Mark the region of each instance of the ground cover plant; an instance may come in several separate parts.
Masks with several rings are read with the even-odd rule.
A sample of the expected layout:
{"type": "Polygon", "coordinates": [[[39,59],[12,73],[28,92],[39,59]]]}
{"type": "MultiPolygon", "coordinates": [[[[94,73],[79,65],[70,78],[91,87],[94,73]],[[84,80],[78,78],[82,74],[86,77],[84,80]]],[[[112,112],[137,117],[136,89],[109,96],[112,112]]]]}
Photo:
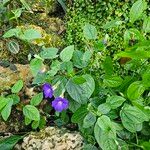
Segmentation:
{"type": "MultiPolygon", "coordinates": [[[[121,37],[115,41],[114,39],[116,51],[109,44],[109,39],[106,35],[102,38],[99,38],[100,30],[88,20],[81,29],[82,42],[80,38],[63,48],[51,47],[43,43],[38,45],[39,51],[33,54],[28,56],[30,63],[30,69],[33,75],[32,86],[36,90],[36,94],[27,103],[21,102],[20,93],[23,89],[24,85],[23,80],[19,80],[11,87],[11,91],[6,95],[1,95],[0,100],[0,113],[3,120],[7,121],[11,115],[11,110],[18,105],[24,117],[24,122],[26,126],[36,130],[41,129],[47,125],[48,120],[52,117],[55,124],[60,127],[72,125],[68,128],[80,131],[85,140],[84,149],[88,150],[92,149],[115,150],[141,149],[146,150],[150,149],[150,65],[149,61],[150,57],[150,41],[149,37],[150,29],[150,18],[147,14],[150,4],[143,0],[138,0],[133,2],[130,9],[127,13],[129,18],[127,28],[124,24],[123,30],[118,32],[121,37]],[[48,109],[41,109],[46,105],[48,109]],[[81,42],[78,45],[78,40],[81,42]]],[[[23,30],[20,28],[13,28],[4,33],[3,37],[4,39],[15,37],[27,43],[38,42],[42,35],[38,30],[34,28],[23,30]]],[[[113,27],[120,26],[122,21],[125,25],[126,20],[116,21],[114,19],[106,23],[105,27],[112,29],[111,33],[111,38],[116,37],[116,29],[114,33],[113,27]]],[[[10,147],[14,146],[23,136],[8,138],[12,143],[10,147]]],[[[0,147],[4,148],[8,143],[5,141],[0,141],[0,147]]],[[[67,7],[63,1],[59,1],[65,11],[67,7]]],[[[15,51],[18,47],[12,42],[11,48],[15,51]]],[[[74,27],[70,25],[66,35],[68,35],[69,30],[74,30],[74,27]]]]}

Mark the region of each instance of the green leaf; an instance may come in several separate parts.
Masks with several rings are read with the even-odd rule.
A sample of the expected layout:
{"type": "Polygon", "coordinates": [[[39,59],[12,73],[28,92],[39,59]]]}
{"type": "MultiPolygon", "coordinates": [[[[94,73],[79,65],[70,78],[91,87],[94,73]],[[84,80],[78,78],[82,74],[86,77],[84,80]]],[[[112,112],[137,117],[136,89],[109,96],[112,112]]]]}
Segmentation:
{"type": "Polygon", "coordinates": [[[41,58],[46,59],[53,59],[57,57],[58,55],[57,56],[58,50],[57,48],[43,48],[43,52],[42,50],[40,53],[41,58]]]}
{"type": "Polygon", "coordinates": [[[96,121],[96,117],[93,113],[89,112],[85,117],[83,121],[83,128],[88,128],[94,125],[96,121]]]}
{"type": "Polygon", "coordinates": [[[99,117],[95,125],[94,129],[94,133],[96,140],[101,148],[103,149],[101,150],[118,150],[118,147],[116,143],[116,132],[112,123],[109,118],[110,117],[108,117],[104,115],[100,117],[99,117]]]}
{"type": "Polygon", "coordinates": [[[1,96],[0,97],[0,112],[8,102],[7,98],[5,98],[1,96]]]}
{"type": "Polygon", "coordinates": [[[86,82],[86,79],[81,76],[76,76],[73,78],[73,82],[76,84],[82,84],[86,82]]]}
{"type": "Polygon", "coordinates": [[[11,12],[12,12],[14,16],[10,18],[10,20],[19,18],[20,17],[22,12],[22,8],[17,8],[19,9],[11,10],[11,12]]]}
{"type": "Polygon", "coordinates": [[[108,29],[112,28],[117,27],[122,24],[122,21],[121,21],[117,19],[107,22],[106,23],[103,27],[104,29],[108,29]]]}
{"type": "Polygon", "coordinates": [[[115,109],[121,106],[126,99],[120,96],[110,96],[112,97],[108,97],[106,100],[106,104],[107,103],[110,105],[111,109],[115,109]]]}
{"type": "Polygon", "coordinates": [[[111,77],[106,77],[104,80],[104,84],[109,87],[117,87],[121,85],[123,81],[123,79],[121,77],[117,76],[111,76],[113,77],[109,76],[111,77]]]}
{"type": "Polygon", "coordinates": [[[127,51],[121,52],[116,55],[119,57],[126,57],[134,59],[145,59],[150,58],[150,52],[148,51],[146,51],[142,49],[138,49],[134,51],[127,51]]]}
{"type": "Polygon", "coordinates": [[[65,3],[65,0],[56,0],[58,1],[65,12],[67,11],[67,7],[65,3]]]}
{"type": "Polygon", "coordinates": [[[38,39],[42,37],[41,33],[37,30],[35,29],[27,29],[26,31],[25,29],[22,39],[25,40],[29,40],[27,41],[38,39]]]}
{"type": "Polygon", "coordinates": [[[137,0],[133,5],[131,8],[130,13],[130,19],[131,23],[133,23],[137,20],[142,16],[143,12],[147,7],[147,2],[146,4],[145,0],[137,0]]]}
{"type": "Polygon", "coordinates": [[[92,54],[92,52],[88,50],[84,52],[86,53],[83,54],[83,59],[82,57],[83,62],[88,64],[91,58],[92,54]]]}
{"type": "Polygon", "coordinates": [[[61,76],[55,76],[57,77],[53,80],[52,84],[52,86],[53,84],[56,89],[54,91],[54,96],[57,97],[59,96],[66,91],[66,87],[65,89],[67,83],[67,79],[65,77],[61,76]]]}
{"type": "Polygon", "coordinates": [[[29,105],[25,105],[27,106],[23,107],[23,112],[24,116],[25,116],[31,120],[39,121],[40,119],[40,114],[38,110],[35,106],[29,105]]]}
{"type": "Polygon", "coordinates": [[[73,55],[74,49],[74,45],[70,45],[72,46],[69,46],[63,49],[60,54],[60,57],[63,62],[67,62],[70,61],[73,55]]]}
{"type": "Polygon", "coordinates": [[[150,81],[149,83],[150,79],[150,66],[146,68],[148,69],[143,73],[142,78],[142,83],[146,88],[149,87],[150,87],[150,81]]]}
{"type": "Polygon", "coordinates": [[[9,116],[10,116],[11,110],[13,103],[13,99],[8,98],[7,101],[8,101],[6,105],[4,107],[1,112],[2,117],[6,122],[9,116]]]}
{"type": "Polygon", "coordinates": [[[98,112],[97,113],[101,115],[101,114],[105,114],[109,113],[109,112],[111,109],[110,105],[106,103],[102,103],[104,104],[100,104],[98,107],[98,112]]]}
{"type": "Polygon", "coordinates": [[[144,20],[143,27],[143,31],[146,33],[150,33],[150,15],[148,18],[147,16],[144,20]]]}
{"type": "Polygon", "coordinates": [[[33,121],[25,116],[25,125],[28,125],[33,121]]]}
{"type": "Polygon", "coordinates": [[[13,36],[18,36],[18,34],[22,31],[18,28],[14,28],[9,30],[3,35],[3,38],[9,38],[13,36]]]}
{"type": "Polygon", "coordinates": [[[86,103],[94,91],[95,89],[95,84],[94,80],[90,75],[87,74],[82,76],[85,80],[86,78],[86,82],[82,84],[78,84],[78,85],[73,82],[74,78],[71,78],[68,82],[66,86],[67,91],[72,98],[79,103],[82,104],[86,103]]]}
{"type": "Polygon", "coordinates": [[[104,61],[103,63],[103,67],[106,75],[111,76],[113,73],[113,67],[112,60],[110,56],[107,56],[104,61]]]}
{"type": "Polygon", "coordinates": [[[97,37],[97,32],[96,27],[90,24],[86,24],[83,28],[83,33],[85,38],[89,40],[92,39],[96,39],[97,37]]]}
{"type": "Polygon", "coordinates": [[[138,108],[137,107],[126,104],[122,109],[120,113],[120,115],[122,122],[123,126],[129,131],[132,132],[136,132],[138,128],[139,124],[143,123],[144,121],[148,121],[148,117],[138,108]]]}
{"type": "Polygon", "coordinates": [[[73,113],[82,105],[80,104],[75,101],[71,99],[69,99],[69,111],[70,109],[73,113]]]}
{"type": "Polygon", "coordinates": [[[7,97],[13,99],[13,105],[15,105],[19,103],[20,101],[20,97],[19,96],[15,94],[10,94],[12,95],[8,95],[7,97]]]}
{"type": "Polygon", "coordinates": [[[97,147],[91,144],[86,144],[85,146],[84,144],[83,150],[98,150],[97,147]]]}
{"type": "Polygon", "coordinates": [[[132,101],[133,100],[137,100],[139,97],[140,99],[140,97],[143,93],[145,90],[145,88],[141,81],[136,81],[131,84],[130,85],[127,90],[127,94],[128,98],[132,101]]]}
{"type": "Polygon", "coordinates": [[[33,96],[30,102],[31,105],[36,106],[40,104],[43,99],[43,93],[41,92],[42,93],[38,93],[38,94],[33,96]]]}
{"type": "Polygon", "coordinates": [[[34,77],[35,76],[36,76],[41,69],[43,65],[43,61],[40,59],[35,58],[31,60],[30,65],[30,69],[34,77]]]}
{"type": "Polygon", "coordinates": [[[82,106],[75,111],[71,119],[71,122],[76,123],[82,123],[83,122],[83,118],[84,119],[88,112],[87,107],[88,106],[84,105],[82,106]]]}
{"type": "Polygon", "coordinates": [[[13,86],[11,89],[11,92],[14,93],[18,93],[23,87],[23,80],[18,80],[13,86]]]}
{"type": "Polygon", "coordinates": [[[19,46],[18,42],[10,41],[9,43],[8,41],[7,47],[8,45],[8,49],[11,53],[16,54],[18,53],[20,49],[19,46]]]}
{"type": "Polygon", "coordinates": [[[0,150],[12,150],[13,148],[17,143],[17,142],[23,138],[23,136],[17,135],[12,135],[12,136],[5,138],[1,140],[0,141],[0,150]]]}
{"type": "Polygon", "coordinates": [[[20,1],[26,9],[27,10],[31,12],[32,12],[32,10],[28,4],[25,0],[20,0],[20,1]]]}
{"type": "Polygon", "coordinates": [[[39,125],[40,121],[34,121],[36,120],[33,121],[31,127],[32,125],[32,129],[37,129],[39,125]]]}
{"type": "Polygon", "coordinates": [[[83,68],[87,66],[89,64],[91,56],[92,56],[92,52],[88,51],[87,50],[84,54],[82,51],[76,50],[75,50],[73,54],[73,62],[75,67],[79,68],[83,68]]]}

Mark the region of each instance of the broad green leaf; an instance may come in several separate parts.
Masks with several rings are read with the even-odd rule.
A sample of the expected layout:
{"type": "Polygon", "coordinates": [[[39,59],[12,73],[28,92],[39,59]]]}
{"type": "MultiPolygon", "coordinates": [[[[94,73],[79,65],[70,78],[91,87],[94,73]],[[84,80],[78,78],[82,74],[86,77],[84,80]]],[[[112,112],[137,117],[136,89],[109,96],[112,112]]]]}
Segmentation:
{"type": "Polygon", "coordinates": [[[91,144],[86,144],[85,146],[84,144],[83,150],[97,150],[99,149],[95,146],[91,144]]]}
{"type": "Polygon", "coordinates": [[[73,79],[75,78],[71,78],[68,82],[66,87],[67,89],[67,91],[72,98],[79,103],[82,104],[86,103],[94,91],[95,89],[95,84],[94,80],[90,75],[86,74],[86,75],[81,76],[86,79],[86,82],[82,84],[80,84],[78,85],[73,82],[73,79]]]}
{"type": "Polygon", "coordinates": [[[108,117],[104,115],[100,117],[99,117],[95,125],[94,129],[94,133],[96,140],[101,148],[103,149],[101,150],[118,150],[118,147],[116,143],[116,132],[111,121],[110,121],[109,117],[108,117]]]}
{"type": "Polygon", "coordinates": [[[141,17],[143,12],[147,7],[147,2],[146,4],[145,0],[137,0],[133,5],[131,8],[130,13],[130,19],[131,23],[133,23],[141,17]]]}
{"type": "Polygon", "coordinates": [[[85,38],[90,40],[91,39],[96,39],[97,37],[97,32],[96,27],[90,24],[86,24],[83,28],[83,33],[85,38]]]}
{"type": "Polygon", "coordinates": [[[51,70],[50,70],[46,73],[51,76],[53,76],[57,74],[57,73],[61,68],[62,62],[60,62],[57,60],[53,60],[51,66],[50,65],[51,70]]]}
{"type": "Polygon", "coordinates": [[[82,57],[83,59],[83,54],[85,54],[81,51],[77,50],[75,50],[73,54],[73,60],[74,66],[78,68],[82,68],[86,66],[83,65],[82,57]]]}
{"type": "Polygon", "coordinates": [[[66,89],[67,79],[65,77],[61,76],[57,76],[53,81],[52,84],[56,89],[54,91],[54,96],[57,97],[59,96],[66,91],[66,89]]]}
{"type": "Polygon", "coordinates": [[[7,98],[0,96],[0,112],[8,102],[7,98]]]}
{"type": "Polygon", "coordinates": [[[150,58],[150,52],[148,51],[146,51],[142,49],[138,49],[134,51],[126,51],[118,53],[116,56],[121,57],[126,57],[134,59],[145,59],[150,58]]]}
{"type": "Polygon", "coordinates": [[[81,76],[76,76],[73,78],[73,82],[76,84],[82,84],[86,82],[86,79],[81,76]]]}
{"type": "Polygon", "coordinates": [[[41,92],[42,93],[38,93],[38,94],[33,96],[30,102],[31,105],[36,106],[40,104],[43,99],[43,93],[41,92]]]}
{"type": "Polygon", "coordinates": [[[84,52],[86,53],[83,54],[83,59],[82,57],[83,62],[89,63],[88,62],[90,61],[92,54],[92,52],[88,50],[84,52]]]}
{"type": "Polygon", "coordinates": [[[111,76],[113,73],[113,67],[112,60],[110,56],[107,56],[104,61],[103,63],[103,67],[106,75],[107,75],[111,76]]]}
{"type": "Polygon", "coordinates": [[[57,48],[43,48],[43,52],[42,50],[40,53],[41,58],[46,59],[53,59],[57,57],[58,55],[57,56],[58,50],[57,48]]]}
{"type": "Polygon", "coordinates": [[[132,40],[134,36],[134,40],[143,41],[144,39],[143,33],[142,35],[141,33],[138,29],[134,28],[129,28],[131,29],[126,30],[124,34],[124,41],[125,45],[129,45],[130,41],[132,41],[132,40]]]}
{"type": "Polygon", "coordinates": [[[97,113],[101,115],[101,114],[105,114],[109,113],[109,112],[111,109],[110,105],[106,103],[102,103],[104,104],[100,104],[98,107],[98,112],[97,113]]]}
{"type": "Polygon", "coordinates": [[[94,125],[96,121],[96,116],[90,112],[85,116],[85,117],[83,121],[83,126],[84,128],[88,128],[94,125]]]}
{"type": "Polygon", "coordinates": [[[123,81],[123,79],[121,77],[117,76],[111,76],[113,77],[109,76],[111,77],[106,77],[104,80],[104,84],[109,87],[117,87],[121,85],[123,81]]]}
{"type": "Polygon", "coordinates": [[[139,145],[141,145],[143,150],[149,150],[150,148],[150,141],[148,142],[149,141],[144,141],[139,145]]]}
{"type": "Polygon", "coordinates": [[[18,42],[10,41],[9,43],[8,41],[7,47],[8,45],[8,49],[11,53],[16,54],[18,53],[20,49],[19,46],[18,42]]]}
{"type": "Polygon", "coordinates": [[[69,46],[63,49],[60,54],[60,59],[64,62],[66,62],[70,61],[73,55],[74,49],[74,45],[70,45],[72,46],[69,46]]]}
{"type": "Polygon", "coordinates": [[[149,87],[150,87],[150,81],[149,83],[150,79],[150,66],[146,68],[148,69],[143,73],[142,78],[142,83],[146,88],[149,87]]]}
{"type": "Polygon", "coordinates": [[[43,61],[40,59],[35,58],[31,60],[30,65],[30,69],[34,77],[35,76],[36,76],[41,69],[43,65],[43,61]]]}
{"type": "Polygon", "coordinates": [[[63,62],[61,66],[61,70],[66,70],[68,74],[74,73],[73,72],[73,63],[70,61],[66,62],[63,62]]]}
{"type": "Polygon", "coordinates": [[[18,93],[23,87],[23,80],[18,80],[13,86],[11,89],[11,92],[14,93],[18,93]]]}
{"type": "Polygon", "coordinates": [[[31,125],[32,127],[32,129],[37,129],[39,125],[39,122],[41,121],[36,121],[34,120],[31,125]]]}
{"type": "Polygon", "coordinates": [[[25,125],[28,125],[33,121],[25,116],[25,125]]]}
{"type": "Polygon", "coordinates": [[[143,93],[145,90],[145,88],[141,81],[136,81],[131,84],[130,85],[127,90],[127,94],[128,98],[132,101],[133,100],[137,100],[139,97],[140,99],[140,97],[143,93]]]}
{"type": "Polygon", "coordinates": [[[115,20],[114,20],[107,22],[106,23],[103,27],[104,29],[108,29],[112,28],[117,27],[122,24],[122,21],[121,21],[117,19],[115,20]]]}
{"type": "Polygon", "coordinates": [[[110,96],[112,97],[108,97],[106,100],[106,104],[107,102],[111,108],[111,109],[115,109],[122,105],[123,103],[126,99],[120,96],[110,96]]]}
{"type": "Polygon", "coordinates": [[[7,97],[13,99],[13,105],[15,105],[19,103],[20,101],[20,97],[19,96],[15,94],[10,94],[12,95],[8,95],[7,97]]]}
{"type": "Polygon", "coordinates": [[[146,33],[150,33],[150,16],[144,19],[143,27],[143,31],[146,33]]]}
{"type": "Polygon", "coordinates": [[[74,113],[71,119],[71,122],[76,123],[82,123],[83,121],[83,120],[87,114],[88,112],[87,107],[88,106],[84,105],[80,107],[74,112],[74,113]]]}
{"type": "Polygon", "coordinates": [[[40,119],[40,114],[38,110],[35,106],[29,105],[27,105],[23,107],[23,112],[24,116],[32,120],[39,121],[40,119]]]}
{"type": "Polygon", "coordinates": [[[18,141],[22,139],[24,136],[16,135],[12,135],[12,136],[5,138],[1,140],[0,141],[0,150],[12,150],[15,145],[16,145],[18,141]]]}
{"type": "Polygon", "coordinates": [[[9,38],[13,36],[18,36],[18,35],[21,31],[22,30],[18,28],[14,28],[12,29],[11,29],[6,32],[5,33],[3,36],[3,38],[9,38]]]}
{"type": "Polygon", "coordinates": [[[28,41],[38,39],[42,37],[41,33],[39,31],[35,29],[29,29],[25,30],[22,38],[24,39],[22,40],[27,40],[28,41]]]}
{"type": "Polygon", "coordinates": [[[34,78],[32,84],[42,84],[46,82],[46,79],[48,75],[46,73],[42,73],[38,72],[36,76],[34,78]]]}
{"type": "Polygon", "coordinates": [[[82,51],[76,50],[75,50],[73,54],[73,62],[75,67],[79,68],[83,68],[87,66],[90,62],[90,59],[92,55],[92,52],[88,51],[87,50],[84,54],[82,51]]]}
{"type": "Polygon", "coordinates": [[[69,99],[69,111],[70,109],[73,113],[82,105],[80,104],[75,101],[71,99],[69,99]]]}
{"type": "Polygon", "coordinates": [[[124,105],[120,113],[120,115],[122,122],[123,126],[129,131],[132,132],[136,132],[138,128],[139,124],[143,123],[144,121],[148,121],[148,117],[138,108],[137,107],[126,104],[127,105],[124,105]]]}
{"type": "Polygon", "coordinates": [[[11,110],[13,103],[13,99],[8,98],[7,101],[7,103],[4,107],[1,112],[2,117],[6,122],[9,116],[10,116],[11,110]]]}

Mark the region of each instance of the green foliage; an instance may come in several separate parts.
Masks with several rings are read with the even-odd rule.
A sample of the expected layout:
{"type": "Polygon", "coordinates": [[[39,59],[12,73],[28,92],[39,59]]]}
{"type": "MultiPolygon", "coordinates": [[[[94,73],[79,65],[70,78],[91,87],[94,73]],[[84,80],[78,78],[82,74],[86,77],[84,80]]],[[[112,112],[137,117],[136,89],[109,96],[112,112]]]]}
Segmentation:
{"type": "Polygon", "coordinates": [[[13,86],[11,89],[11,92],[14,93],[18,93],[23,87],[23,81],[22,80],[18,80],[13,86]]]}
{"type": "Polygon", "coordinates": [[[70,61],[73,55],[74,50],[74,46],[72,45],[70,46],[69,46],[62,50],[60,54],[60,58],[63,62],[67,62],[70,61]]]}
{"type": "Polygon", "coordinates": [[[37,108],[31,105],[27,105],[23,108],[23,112],[24,116],[25,116],[31,120],[39,121],[40,120],[40,116],[39,112],[37,108]]]}
{"type": "Polygon", "coordinates": [[[146,4],[145,0],[139,0],[135,2],[131,8],[130,13],[130,19],[131,23],[133,23],[138,19],[140,19],[141,15],[142,17],[143,12],[147,7],[147,2],[146,4]]]}
{"type": "Polygon", "coordinates": [[[17,142],[23,138],[23,136],[17,135],[13,135],[4,139],[0,140],[0,149],[3,150],[9,150],[13,149],[13,148],[17,143],[17,142]]]}
{"type": "Polygon", "coordinates": [[[31,105],[36,106],[40,104],[43,99],[43,93],[40,93],[32,97],[32,98],[30,102],[31,105]]]}
{"type": "MultiPolygon", "coordinates": [[[[66,110],[61,113],[55,113],[56,120],[54,122],[58,125],[63,125],[71,122],[78,124],[79,129],[86,140],[88,149],[97,147],[102,150],[135,149],[141,148],[145,149],[148,147],[150,136],[147,131],[150,127],[149,123],[150,119],[150,101],[149,103],[150,87],[149,81],[150,79],[150,68],[149,61],[150,55],[149,51],[150,45],[149,34],[149,18],[147,15],[147,2],[143,0],[139,0],[133,3],[132,2],[108,1],[104,2],[87,0],[86,4],[82,1],[76,0],[73,4],[72,8],[68,11],[67,34],[67,38],[68,46],[59,51],[57,48],[43,46],[41,51],[32,58],[30,62],[30,68],[34,78],[32,83],[36,86],[42,86],[43,83],[50,83],[54,91],[54,97],[64,97],[68,99],[69,103],[69,110],[66,110]],[[79,31],[76,34],[75,30],[79,31]]],[[[23,113],[26,125],[30,124],[33,129],[42,128],[46,123],[45,118],[40,114],[44,113],[34,106],[39,106],[43,98],[43,93],[39,92],[30,99],[30,104],[23,105],[23,113]]],[[[11,111],[12,105],[17,105],[19,101],[17,95],[23,87],[23,83],[20,79],[12,88],[12,95],[5,97],[0,97],[0,111],[4,120],[7,120],[11,111]]],[[[10,29],[10,30],[4,34],[5,38],[14,36],[26,41],[40,38],[41,35],[33,29],[26,30],[20,35],[20,28],[10,29]]],[[[52,107],[50,110],[50,116],[52,107]]]]}

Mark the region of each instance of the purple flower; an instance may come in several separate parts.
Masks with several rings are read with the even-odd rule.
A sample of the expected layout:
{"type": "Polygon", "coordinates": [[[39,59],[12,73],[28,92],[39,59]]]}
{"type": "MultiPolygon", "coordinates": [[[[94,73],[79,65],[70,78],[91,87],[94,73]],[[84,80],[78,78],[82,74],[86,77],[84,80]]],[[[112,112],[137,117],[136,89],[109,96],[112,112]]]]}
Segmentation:
{"type": "Polygon", "coordinates": [[[55,101],[52,101],[52,108],[53,106],[55,110],[59,112],[60,112],[67,109],[69,106],[69,101],[66,99],[61,97],[57,97],[53,100],[55,101]]]}
{"type": "Polygon", "coordinates": [[[49,83],[45,83],[42,88],[43,90],[43,91],[45,98],[52,98],[53,96],[53,92],[54,92],[51,85],[49,83]]]}

